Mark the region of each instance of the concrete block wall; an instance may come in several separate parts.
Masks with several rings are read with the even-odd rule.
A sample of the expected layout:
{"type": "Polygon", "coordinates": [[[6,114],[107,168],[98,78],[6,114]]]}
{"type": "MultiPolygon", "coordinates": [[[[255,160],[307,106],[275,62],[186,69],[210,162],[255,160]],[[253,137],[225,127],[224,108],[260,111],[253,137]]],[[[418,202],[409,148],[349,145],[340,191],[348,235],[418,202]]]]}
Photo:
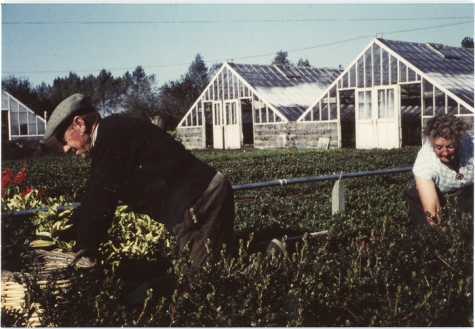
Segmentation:
{"type": "Polygon", "coordinates": [[[177,138],[179,138],[186,149],[201,149],[205,148],[205,142],[203,138],[204,134],[203,131],[204,127],[199,126],[197,127],[176,127],[177,134],[177,138]]]}
{"type": "Polygon", "coordinates": [[[289,122],[287,123],[274,123],[254,125],[254,148],[258,149],[287,148],[316,148],[320,137],[330,137],[330,147],[334,148],[338,147],[338,122],[289,122]]]}
{"type": "Polygon", "coordinates": [[[296,129],[296,134],[300,144],[305,143],[307,148],[313,148],[317,147],[318,141],[320,137],[326,137],[330,138],[329,148],[338,148],[338,122],[331,121],[327,122],[298,122],[296,129]]]}

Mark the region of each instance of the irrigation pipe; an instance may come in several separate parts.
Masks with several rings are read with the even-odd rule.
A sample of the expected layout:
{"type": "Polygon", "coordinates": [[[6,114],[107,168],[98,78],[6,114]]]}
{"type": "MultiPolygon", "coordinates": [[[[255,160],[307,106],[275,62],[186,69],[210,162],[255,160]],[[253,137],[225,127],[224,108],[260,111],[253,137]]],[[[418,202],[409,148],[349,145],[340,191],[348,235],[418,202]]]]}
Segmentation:
{"type": "Polygon", "coordinates": [[[299,178],[284,179],[272,181],[264,182],[253,183],[240,185],[236,185],[232,187],[233,191],[242,190],[246,190],[266,187],[281,186],[302,183],[330,180],[336,180],[346,178],[364,177],[366,176],[388,174],[408,172],[412,170],[412,167],[408,167],[404,168],[400,168],[383,170],[369,171],[363,172],[342,174],[338,174],[323,176],[315,176],[299,178]]]}
{"type": "MultiPolygon", "coordinates": [[[[400,173],[408,172],[412,170],[412,167],[407,167],[405,168],[401,168],[371,171],[352,173],[342,174],[338,174],[323,176],[314,176],[299,178],[282,179],[273,181],[262,182],[238,185],[232,186],[233,191],[254,189],[268,187],[282,186],[302,183],[306,183],[319,181],[334,180],[349,178],[363,177],[377,175],[400,173]]],[[[49,208],[37,208],[35,209],[30,209],[8,212],[2,212],[1,217],[7,216],[20,217],[27,217],[35,215],[38,212],[45,212],[49,210],[49,208]]],[[[80,204],[71,204],[73,205],[58,206],[56,211],[63,211],[69,208],[77,208],[80,204]]]]}

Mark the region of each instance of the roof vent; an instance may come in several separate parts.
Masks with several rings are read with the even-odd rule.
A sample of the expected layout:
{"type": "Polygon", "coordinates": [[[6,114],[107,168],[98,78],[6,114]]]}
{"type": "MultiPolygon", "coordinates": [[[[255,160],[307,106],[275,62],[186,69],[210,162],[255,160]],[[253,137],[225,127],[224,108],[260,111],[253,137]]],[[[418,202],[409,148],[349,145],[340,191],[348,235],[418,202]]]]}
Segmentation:
{"type": "Polygon", "coordinates": [[[454,51],[449,47],[447,47],[441,44],[430,43],[426,43],[427,46],[433,51],[444,58],[449,59],[461,59],[461,57],[454,51]]]}
{"type": "Polygon", "coordinates": [[[299,75],[298,75],[286,75],[287,78],[294,78],[299,79],[303,77],[299,75]]]}

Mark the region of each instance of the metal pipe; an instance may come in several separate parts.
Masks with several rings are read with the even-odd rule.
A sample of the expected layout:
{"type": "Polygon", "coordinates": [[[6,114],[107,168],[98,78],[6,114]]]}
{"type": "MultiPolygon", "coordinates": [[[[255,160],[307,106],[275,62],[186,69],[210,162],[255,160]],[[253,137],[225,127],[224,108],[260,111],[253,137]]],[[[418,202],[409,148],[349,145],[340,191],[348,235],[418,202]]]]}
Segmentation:
{"type": "Polygon", "coordinates": [[[279,186],[289,185],[293,184],[313,182],[317,181],[334,180],[345,178],[349,178],[362,177],[374,175],[388,174],[408,172],[412,170],[412,167],[408,167],[402,168],[383,170],[379,170],[355,173],[339,174],[324,176],[315,176],[299,178],[285,179],[278,180],[265,182],[253,183],[240,185],[236,185],[232,187],[233,191],[253,189],[266,187],[279,186]]]}
{"type": "MultiPolygon", "coordinates": [[[[390,174],[408,172],[412,170],[412,167],[408,167],[404,168],[381,170],[353,173],[329,175],[325,176],[314,176],[299,178],[294,178],[248,184],[236,185],[232,186],[233,191],[254,189],[267,187],[280,186],[303,183],[348,178],[362,177],[374,175],[390,174]]],[[[1,212],[2,217],[9,215],[15,217],[26,217],[31,216],[40,211],[48,211],[49,208],[39,208],[35,209],[29,209],[11,212],[1,212]]],[[[71,205],[61,206],[56,207],[58,211],[62,211],[68,208],[77,208],[80,204],[75,204],[71,205]]]]}

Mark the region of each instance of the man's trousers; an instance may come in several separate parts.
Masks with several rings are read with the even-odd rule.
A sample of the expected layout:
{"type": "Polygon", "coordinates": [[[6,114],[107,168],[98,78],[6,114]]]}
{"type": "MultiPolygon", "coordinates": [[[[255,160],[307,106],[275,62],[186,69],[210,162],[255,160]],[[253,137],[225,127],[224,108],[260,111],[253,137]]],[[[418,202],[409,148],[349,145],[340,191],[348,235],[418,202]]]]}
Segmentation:
{"type": "Polygon", "coordinates": [[[231,251],[233,239],[234,223],[234,197],[231,185],[227,179],[222,173],[218,172],[213,178],[207,188],[202,194],[200,198],[190,208],[186,210],[181,221],[173,227],[172,232],[175,235],[180,251],[188,242],[191,253],[194,268],[197,268],[204,263],[207,257],[207,253],[205,245],[206,239],[210,240],[209,247],[212,252],[212,261],[217,261],[222,248],[222,244],[225,243],[227,254],[231,251]]]}

